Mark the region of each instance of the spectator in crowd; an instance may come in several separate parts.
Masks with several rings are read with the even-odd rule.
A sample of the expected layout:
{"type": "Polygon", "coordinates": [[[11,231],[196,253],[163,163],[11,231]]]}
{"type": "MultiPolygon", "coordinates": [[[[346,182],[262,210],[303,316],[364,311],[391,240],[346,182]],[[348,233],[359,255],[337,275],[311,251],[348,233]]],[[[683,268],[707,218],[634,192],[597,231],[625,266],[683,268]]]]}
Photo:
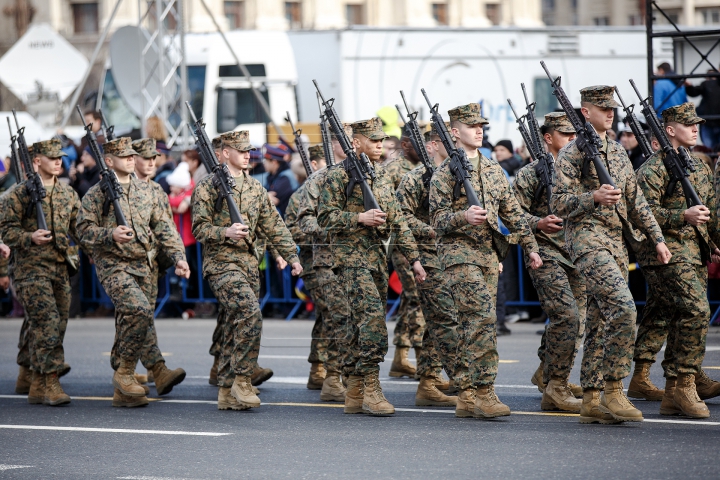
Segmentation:
{"type": "Polygon", "coordinates": [[[4,157],[0,162],[0,194],[6,191],[13,185],[18,182],[17,179],[19,176],[12,167],[12,163],[10,157],[4,157]]]}
{"type": "Polygon", "coordinates": [[[516,172],[522,165],[522,159],[514,151],[512,142],[508,138],[497,142],[494,149],[495,158],[503,169],[507,172],[508,175],[514,178],[516,172]]]}
{"type": "Polygon", "coordinates": [[[256,179],[261,185],[265,186],[268,174],[265,170],[263,163],[265,149],[265,145],[260,149],[250,151],[250,161],[249,165],[248,170],[252,178],[256,179]]]}
{"type": "MultiPolygon", "coordinates": [[[[683,83],[667,78],[662,78],[655,81],[653,91],[653,106],[659,118],[665,109],[687,102],[687,97],[685,87],[683,83]]],[[[656,75],[660,76],[666,76],[675,74],[669,62],[664,62],[657,67],[656,75]]]]}
{"type": "Polygon", "coordinates": [[[192,234],[192,222],[190,209],[192,193],[195,183],[191,177],[189,170],[189,164],[185,162],[181,162],[175,170],[167,176],[167,182],[170,188],[169,201],[173,214],[174,220],[185,246],[186,247],[194,245],[196,241],[192,234]]]}
{"type": "Polygon", "coordinates": [[[190,174],[195,185],[197,185],[199,181],[209,174],[208,173],[205,167],[202,163],[198,151],[193,149],[183,151],[181,158],[181,162],[187,163],[190,174]]]}
{"type": "Polygon", "coordinates": [[[157,140],[156,143],[156,149],[159,153],[156,158],[157,171],[153,180],[162,186],[163,190],[168,194],[171,192],[166,177],[174,171],[176,167],[176,163],[170,156],[171,152],[164,141],[157,140]]]}
{"type": "Polygon", "coordinates": [[[608,129],[606,133],[607,135],[610,140],[617,141],[617,134],[614,129],[608,129]]]}
{"type": "Polygon", "coordinates": [[[626,126],[620,130],[620,143],[627,152],[629,158],[633,166],[633,169],[636,170],[644,163],[645,159],[637,139],[629,126],[626,126]]]}
{"type": "Polygon", "coordinates": [[[285,210],[292,194],[298,187],[298,183],[288,163],[291,157],[291,150],[285,145],[281,144],[277,146],[272,146],[266,145],[263,163],[264,168],[268,175],[264,186],[268,192],[271,201],[276,207],[283,218],[285,214],[285,210]]]}
{"type": "MultiPolygon", "coordinates": [[[[97,184],[100,180],[100,169],[90,151],[90,147],[86,146],[80,157],[80,161],[70,169],[70,174],[71,186],[75,189],[81,199],[93,185],[97,184]]],[[[100,148],[102,154],[102,146],[100,148]]]]}
{"type": "MultiPolygon", "coordinates": [[[[693,97],[701,96],[702,98],[697,108],[697,114],[703,117],[710,115],[720,115],[720,78],[706,78],[700,85],[695,86],[688,82],[684,85],[688,96],[693,97]]],[[[703,145],[716,150],[720,148],[720,118],[718,119],[706,119],[706,122],[700,126],[700,135],[703,145]]],[[[709,70],[709,74],[714,70],[709,70]]],[[[714,71],[716,75],[717,71],[714,71]]]]}

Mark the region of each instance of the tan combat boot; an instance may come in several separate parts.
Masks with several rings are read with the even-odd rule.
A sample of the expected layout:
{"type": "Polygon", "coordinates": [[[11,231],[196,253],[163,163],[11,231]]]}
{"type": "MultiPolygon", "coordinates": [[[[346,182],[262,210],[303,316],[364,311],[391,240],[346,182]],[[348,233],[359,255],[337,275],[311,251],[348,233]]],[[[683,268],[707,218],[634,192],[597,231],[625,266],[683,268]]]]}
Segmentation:
{"type": "Polygon", "coordinates": [[[700,371],[695,377],[695,381],[697,393],[701,400],[711,399],[720,395],[720,382],[715,381],[708,377],[708,376],[701,368],[700,371]]]}
{"type": "Polygon", "coordinates": [[[346,397],[346,389],[343,385],[338,372],[329,372],[326,376],[323,382],[320,397],[322,401],[344,402],[346,397]]]}
{"type": "Polygon", "coordinates": [[[573,383],[568,383],[568,386],[571,392],[576,399],[582,399],[583,397],[583,390],[581,386],[573,383]]]}
{"type": "Polygon", "coordinates": [[[363,376],[364,387],[362,409],[368,414],[381,416],[384,415],[391,415],[395,413],[393,405],[389,403],[383,394],[379,379],[379,372],[374,373],[363,376]]]}
{"type": "Polygon", "coordinates": [[[45,393],[45,377],[41,374],[37,372],[32,372],[32,379],[28,394],[28,404],[43,404],[45,393]]]}
{"type": "Polygon", "coordinates": [[[139,397],[135,396],[129,396],[123,395],[119,389],[115,388],[113,397],[112,402],[112,407],[119,407],[132,408],[145,406],[149,404],[149,401],[146,396],[139,397]]]}
{"type": "Polygon", "coordinates": [[[649,377],[650,368],[653,362],[643,361],[636,361],[634,372],[629,385],[628,392],[628,396],[632,398],[643,399],[649,401],[661,401],[664,395],[664,391],[655,386],[651,381],[649,377]]]}
{"type": "Polygon", "coordinates": [[[450,380],[445,380],[443,377],[442,373],[438,374],[431,375],[434,381],[434,384],[437,389],[445,392],[449,390],[450,388],[450,380]]]}
{"type": "Polygon", "coordinates": [[[181,368],[171,370],[167,368],[164,361],[160,361],[152,367],[152,371],[155,385],[158,395],[164,395],[170,393],[175,386],[183,381],[187,373],[181,368]]]}
{"type": "Polygon", "coordinates": [[[683,415],[693,418],[707,418],[711,416],[708,408],[704,402],[699,397],[697,393],[693,374],[679,374],[677,378],[676,388],[674,393],[673,400],[674,406],[681,411],[683,415]]]}
{"type": "Polygon", "coordinates": [[[217,378],[219,365],[219,356],[215,356],[214,361],[209,374],[209,378],[208,382],[210,385],[217,386],[218,382],[217,378]]]}
{"type": "Polygon", "coordinates": [[[408,357],[409,347],[396,347],[393,361],[390,369],[389,376],[394,377],[404,377],[413,378],[416,373],[416,368],[409,363],[408,357]]]}
{"type": "Polygon", "coordinates": [[[138,383],[134,377],[134,370],[135,362],[125,360],[121,360],[120,365],[115,372],[112,380],[114,387],[120,390],[123,395],[135,397],[145,396],[145,389],[138,383]]]}
{"type": "Polygon", "coordinates": [[[509,416],[511,412],[509,407],[501,402],[495,393],[493,385],[485,385],[477,388],[475,396],[474,413],[476,417],[483,418],[493,418],[501,416],[509,416]]]}
{"type": "Polygon", "coordinates": [[[441,392],[436,386],[434,377],[422,376],[415,396],[415,406],[426,406],[449,407],[457,405],[457,396],[448,396],[441,392]]]}
{"type": "Polygon", "coordinates": [[[666,378],[666,383],[662,400],[660,406],[659,413],[662,415],[673,416],[682,414],[681,410],[676,407],[674,401],[674,396],[676,385],[677,378],[674,377],[670,378],[666,378]]]}
{"type": "Polygon", "coordinates": [[[43,404],[52,406],[56,406],[70,403],[71,399],[63,390],[59,382],[59,379],[57,373],[53,373],[45,375],[45,388],[43,404]]]}
{"type": "Polygon", "coordinates": [[[355,375],[351,375],[348,379],[344,405],[344,414],[361,414],[365,413],[363,409],[364,385],[362,376],[355,375]]]}
{"type": "Polygon", "coordinates": [[[545,411],[554,411],[558,410],[579,413],[582,405],[582,401],[576,398],[569,387],[567,380],[554,377],[549,381],[544,390],[541,402],[541,409],[545,411]]]}
{"type": "Polygon", "coordinates": [[[155,380],[154,377],[152,370],[148,370],[147,373],[147,382],[150,383],[154,383],[155,380]]]}
{"type": "Polygon", "coordinates": [[[311,363],[311,367],[309,375],[307,384],[307,388],[311,390],[318,390],[322,389],[324,381],[327,375],[326,371],[323,364],[319,362],[311,363]]]}
{"type": "Polygon", "coordinates": [[[23,366],[19,366],[19,371],[15,387],[15,393],[20,395],[29,394],[30,388],[32,381],[32,373],[28,367],[23,366]]]}
{"type": "Polygon", "coordinates": [[[543,393],[545,388],[544,377],[543,370],[544,372],[544,362],[541,362],[531,378],[531,383],[537,387],[539,392],[543,393]]]}
{"type": "Polygon", "coordinates": [[[138,383],[142,385],[146,385],[148,382],[148,376],[144,374],[141,374],[136,372],[133,376],[138,383]]]}
{"type": "Polygon", "coordinates": [[[460,391],[457,400],[455,413],[455,417],[464,418],[474,418],[475,396],[476,392],[475,388],[473,387],[460,391]]]}
{"type": "Polygon", "coordinates": [[[600,400],[600,389],[588,389],[584,391],[582,403],[580,411],[579,423],[584,424],[600,423],[601,424],[617,424],[621,422],[615,419],[609,412],[608,409],[602,406],[600,400]]]}
{"type": "Polygon", "coordinates": [[[58,377],[60,378],[66,375],[71,371],[71,367],[69,364],[65,363],[64,362],[61,368],[58,372],[58,377]]]}
{"type": "Polygon", "coordinates": [[[218,410],[246,410],[251,407],[244,406],[239,403],[231,393],[231,388],[227,387],[218,387],[218,410]]]}
{"type": "Polygon", "coordinates": [[[251,382],[252,386],[258,386],[265,382],[273,376],[274,372],[270,369],[263,368],[257,365],[255,369],[251,375],[251,382]]]}
{"type": "Polygon", "coordinates": [[[643,421],[642,412],[633,405],[624,394],[622,381],[618,380],[616,381],[606,381],[606,385],[600,399],[601,406],[605,407],[616,420],[638,422],[643,421]]]}
{"type": "Polygon", "coordinates": [[[234,380],[231,390],[231,394],[238,402],[242,406],[250,408],[256,408],[260,406],[261,402],[258,396],[254,393],[251,382],[250,377],[246,376],[237,375],[234,380]]]}
{"type": "MultiPolygon", "coordinates": [[[[419,365],[421,355],[423,350],[422,347],[413,347],[414,351],[415,351],[416,365],[419,365]]],[[[416,366],[416,372],[414,376],[412,377],[416,380],[420,380],[421,376],[418,372],[416,366]]]]}

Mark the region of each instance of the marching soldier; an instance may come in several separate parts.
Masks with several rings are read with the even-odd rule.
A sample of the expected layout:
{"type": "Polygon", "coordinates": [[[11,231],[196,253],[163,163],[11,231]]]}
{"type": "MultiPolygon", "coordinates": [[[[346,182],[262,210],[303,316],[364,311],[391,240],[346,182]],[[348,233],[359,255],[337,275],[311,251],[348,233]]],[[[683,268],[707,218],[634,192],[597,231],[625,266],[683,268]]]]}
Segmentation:
{"type": "Polygon", "coordinates": [[[618,423],[624,421],[643,421],[642,412],[634,407],[624,394],[622,381],[629,373],[632,356],[636,311],[634,301],[627,284],[628,264],[627,253],[623,239],[624,232],[638,242],[642,238],[633,227],[641,230],[652,244],[659,263],[666,264],[671,257],[661,231],[636,181],[635,173],[624,149],[605,135],[611,127],[617,105],[613,97],[614,88],[610,86],[596,86],[581,89],[581,112],[596,131],[602,142],[600,155],[617,187],[600,185],[594,165],[590,163],[587,175],[583,175],[584,155],[573,141],[560,151],[556,164],[557,179],[552,198],[552,208],[564,221],[566,245],[571,260],[585,278],[587,301],[586,333],[581,373],[581,385],[584,391],[580,415],[580,423],[618,423]]]}
{"type": "MultiPolygon", "coordinates": [[[[113,378],[114,391],[113,406],[132,407],[147,405],[146,390],[139,384],[134,376],[135,367],[142,354],[152,327],[154,308],[151,298],[156,294],[155,258],[160,249],[174,262],[176,275],[188,278],[190,273],[183,246],[176,228],[163,206],[157,204],[153,188],[147,183],[133,177],[136,151],[132,149],[130,137],[122,137],[104,144],[105,161],[117,177],[124,192],[119,201],[128,222],[127,226],[117,226],[112,203],[106,215],[104,210],[105,196],[100,184],[93,186],[83,198],[78,227],[82,244],[95,262],[98,278],[115,305],[116,319],[116,336],[112,351],[111,365],[115,371],[113,378]]],[[[185,377],[168,369],[158,348],[154,345],[152,368],[159,394],[164,388],[168,390],[185,377]]]]}
{"type": "Polygon", "coordinates": [[[458,315],[458,336],[456,385],[459,391],[455,416],[460,417],[474,417],[487,418],[510,415],[510,409],[498,399],[494,389],[498,363],[495,308],[500,261],[507,255],[510,240],[499,231],[498,218],[510,229],[528,254],[531,269],[542,265],[538,247],[502,169],[497,163],[484,157],[478,150],[482,145],[483,126],[489,122],[480,115],[480,104],[472,103],[449,110],[451,133],[455,136],[457,148],[464,150],[473,168],[470,180],[483,206],[469,206],[463,187],[459,198],[454,198],[455,178],[451,172],[449,158],[442,163],[432,178],[430,192],[430,215],[437,238],[438,257],[453,296],[458,315]]]}
{"type": "MultiPolygon", "coordinates": [[[[345,401],[345,413],[367,413],[375,415],[395,414],[394,408],[383,395],[379,379],[379,363],[383,361],[388,348],[385,315],[388,276],[386,255],[382,242],[392,234],[396,234],[397,246],[409,260],[418,282],[424,281],[425,273],[418,259],[419,254],[396,199],[393,187],[383,169],[376,169],[376,178],[367,180],[380,208],[365,211],[361,189],[357,184],[350,193],[346,191],[350,180],[343,162],[336,167],[329,169],[318,207],[318,224],[329,233],[336,273],[350,304],[351,316],[347,325],[345,372],[349,377],[345,401]]],[[[386,136],[379,118],[352,123],[353,143],[358,155],[365,153],[374,165],[378,162],[382,153],[382,141],[386,136]]]]}
{"type": "MultiPolygon", "coordinates": [[[[420,295],[413,277],[411,266],[401,252],[393,248],[390,255],[390,259],[401,283],[402,289],[400,306],[397,315],[397,321],[394,332],[393,344],[395,348],[394,358],[390,368],[389,376],[414,378],[416,374],[416,368],[410,363],[408,358],[409,348],[414,348],[416,352],[416,360],[419,360],[425,323],[420,305],[420,295]]],[[[420,160],[411,143],[408,134],[403,130],[401,141],[401,149],[398,156],[385,162],[381,165],[391,180],[396,191],[405,174],[416,168],[420,160]]]]}
{"type": "MultiPolygon", "coordinates": [[[[647,374],[666,336],[667,344],[662,364],[666,382],[659,411],[663,415],[683,415],[695,418],[706,418],[711,416],[696,387],[699,378],[703,376],[701,365],[705,354],[705,345],[710,317],[710,308],[707,297],[707,259],[720,253],[716,247],[720,242],[720,236],[716,219],[716,194],[713,188],[711,168],[700,159],[694,158],[695,171],[690,173],[689,180],[703,204],[688,208],[681,185],[677,181],[674,191],[668,191],[671,178],[663,162],[666,154],[660,149],[637,170],[637,181],[663,233],[672,256],[669,265],[658,262],[653,254],[653,244],[644,242],[638,252],[638,259],[648,285],[647,307],[639,326],[635,347],[636,366],[628,395],[642,393],[650,384],[647,374]]],[[[686,103],[663,110],[662,115],[666,134],[674,149],[693,147],[696,143],[699,123],[705,123],[696,113],[693,103],[686,103]]],[[[720,383],[715,382],[715,392],[703,390],[703,394],[720,393],[720,383]]]]}
{"type": "Polygon", "coordinates": [[[221,211],[215,209],[218,193],[213,184],[213,177],[209,176],[199,182],[193,193],[192,204],[193,236],[204,245],[203,272],[224,311],[217,378],[218,386],[218,410],[242,410],[260,406],[260,401],[253,389],[250,378],[257,365],[263,316],[258,303],[259,286],[258,258],[254,249],[254,241],[260,231],[279,251],[278,268],[284,268],[290,261],[293,275],[299,275],[302,271],[291,236],[271,202],[265,189],[247,173],[251,147],[247,131],[226,132],[213,140],[213,147],[227,165],[235,180],[233,195],[245,223],[231,223],[227,202],[223,201],[221,211]]]}
{"type": "MultiPolygon", "coordinates": [[[[578,345],[577,337],[581,338],[586,306],[583,277],[573,265],[566,250],[562,220],[553,214],[549,214],[549,207],[546,194],[536,196],[541,181],[536,170],[538,165],[533,163],[518,170],[513,187],[514,193],[537,240],[543,264],[540,268],[528,271],[537,291],[542,308],[548,315],[549,323],[544,333],[538,353],[540,365],[532,380],[544,394],[541,403],[542,410],[559,410],[579,412],[582,403],[574,397],[582,397],[582,389],[568,382],[578,345]]],[[[575,131],[565,114],[554,112],[546,115],[541,131],[549,152],[555,159],[560,149],[574,138],[575,131]]]]}
{"type": "Polygon", "coordinates": [[[48,226],[48,230],[38,229],[36,209],[27,207],[31,202],[23,181],[8,192],[3,200],[3,214],[0,218],[0,234],[7,246],[14,251],[11,272],[18,297],[24,308],[28,327],[26,332],[32,373],[32,380],[28,394],[28,402],[32,404],[59,405],[70,403],[70,398],[63,390],[59,382],[59,376],[64,368],[63,342],[68,320],[71,291],[69,276],[78,270],[77,250],[69,245],[70,238],[77,243],[76,223],[79,209],[79,198],[73,189],[56,178],[62,172],[62,157],[66,154],[62,151],[60,140],[54,139],[33,144],[31,150],[33,162],[48,194],[42,201],[42,207],[48,226]]]}

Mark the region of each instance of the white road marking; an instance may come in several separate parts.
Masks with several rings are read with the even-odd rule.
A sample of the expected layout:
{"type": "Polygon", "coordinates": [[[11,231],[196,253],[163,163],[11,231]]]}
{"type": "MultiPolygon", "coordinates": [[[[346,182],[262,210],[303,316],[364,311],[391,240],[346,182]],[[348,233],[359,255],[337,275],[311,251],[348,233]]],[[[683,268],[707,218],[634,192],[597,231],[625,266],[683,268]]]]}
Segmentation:
{"type": "Polygon", "coordinates": [[[687,420],[676,420],[654,419],[644,419],[644,422],[657,423],[680,424],[697,425],[720,426],[720,422],[703,421],[687,420]]]}
{"type": "Polygon", "coordinates": [[[123,477],[117,477],[118,480],[191,480],[191,479],[175,477],[165,477],[145,476],[127,476],[123,477]]]}
{"type": "Polygon", "coordinates": [[[33,468],[33,466],[13,465],[4,464],[0,464],[0,472],[8,470],[26,468],[33,468]]]}
{"type": "Polygon", "coordinates": [[[146,434],[171,435],[196,436],[221,436],[232,435],[232,433],[210,432],[169,431],[167,430],[149,430],[127,429],[105,428],[79,427],[42,426],[36,425],[0,425],[0,429],[38,430],[61,431],[99,432],[102,433],[123,433],[146,434]]]}

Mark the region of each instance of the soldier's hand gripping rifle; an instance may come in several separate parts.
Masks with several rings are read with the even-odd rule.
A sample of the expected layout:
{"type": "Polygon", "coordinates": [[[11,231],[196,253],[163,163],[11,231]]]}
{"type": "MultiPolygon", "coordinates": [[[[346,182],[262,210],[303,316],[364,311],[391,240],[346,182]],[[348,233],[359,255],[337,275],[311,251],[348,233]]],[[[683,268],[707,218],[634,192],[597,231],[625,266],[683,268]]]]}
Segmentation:
{"type": "Polygon", "coordinates": [[[285,120],[289,123],[294,136],[294,141],[295,147],[300,157],[308,178],[312,175],[313,171],[308,155],[304,148],[301,137],[301,129],[296,130],[290,116],[289,112],[286,112],[286,118],[285,120]]]}
{"type": "Polygon", "coordinates": [[[553,79],[543,60],[541,64],[551,82],[553,93],[576,132],[576,137],[575,144],[579,150],[583,155],[585,160],[582,173],[587,177],[590,162],[594,164],[600,185],[606,184],[616,188],[615,184],[604,164],[599,150],[602,146],[602,142],[594,128],[588,121],[583,122],[577,115],[569,99],[560,85],[561,78],[553,79]]]}
{"type": "Polygon", "coordinates": [[[351,145],[350,140],[346,135],[338,115],[333,106],[334,99],[325,100],[320,90],[316,80],[312,80],[316,89],[324,109],[324,113],[328,121],[333,132],[340,143],[342,149],[346,156],[345,167],[350,180],[345,195],[349,197],[355,185],[359,185],[362,193],[364,206],[366,211],[374,209],[381,210],[377,201],[367,181],[366,176],[369,176],[373,181],[375,178],[375,172],[368,158],[364,153],[358,156],[351,145]]]}
{"type": "MultiPolygon", "coordinates": [[[[407,115],[406,127],[412,146],[421,162],[425,168],[422,178],[427,194],[423,201],[423,207],[429,208],[429,191],[430,181],[435,170],[435,166],[428,154],[417,120],[418,111],[411,113],[404,95],[404,93],[401,89],[400,94],[403,100],[407,115]]],[[[399,106],[395,105],[401,117],[402,113],[399,106]]]]}
{"type": "Polygon", "coordinates": [[[317,94],[318,104],[320,115],[320,128],[323,148],[325,155],[327,166],[333,166],[335,163],[334,153],[332,149],[332,143],[329,131],[327,125],[327,120],[322,108],[319,94],[317,94]]]}
{"type": "Polygon", "coordinates": [[[109,126],[105,116],[101,109],[99,111],[101,118],[102,127],[106,141],[111,141],[116,139],[116,135],[114,133],[114,125],[109,126]]]}
{"type": "Polygon", "coordinates": [[[681,184],[688,208],[703,204],[694,188],[690,182],[688,170],[695,172],[694,162],[685,148],[681,146],[675,151],[648,98],[643,99],[638,89],[633,80],[629,80],[640,101],[641,108],[649,127],[653,134],[657,139],[661,149],[665,154],[663,161],[670,178],[666,195],[672,195],[678,182],[681,184]]]}
{"type": "Polygon", "coordinates": [[[637,140],[645,159],[648,159],[653,153],[650,143],[644,133],[639,121],[633,112],[634,108],[634,103],[627,107],[617,87],[615,85],[615,91],[626,115],[625,121],[630,127],[637,140]]]}
{"type": "Polygon", "coordinates": [[[450,158],[450,170],[455,179],[455,184],[453,196],[456,201],[460,196],[460,188],[464,187],[469,206],[482,206],[470,181],[473,168],[468,159],[465,151],[456,147],[446,127],[443,119],[438,110],[439,104],[432,105],[424,89],[420,89],[430,109],[430,112],[434,126],[450,158]]]}
{"type": "Polygon", "coordinates": [[[17,138],[13,135],[12,131],[9,117],[6,117],[8,125],[10,135],[11,143],[11,164],[15,174],[16,178],[16,183],[19,183],[25,179],[19,158],[18,153],[16,146],[16,142],[17,138]]]}
{"type": "Polygon", "coordinates": [[[238,207],[232,195],[232,189],[236,184],[234,179],[229,170],[228,166],[219,162],[215,154],[210,141],[204,129],[205,125],[201,118],[198,120],[189,102],[186,101],[186,105],[190,113],[193,123],[191,130],[195,139],[200,159],[208,172],[213,175],[212,183],[218,192],[218,196],[215,206],[216,213],[222,211],[222,204],[224,200],[227,204],[232,224],[245,224],[243,220],[238,207]]]}
{"type": "MultiPolygon", "coordinates": [[[[39,173],[35,171],[26,141],[24,135],[24,127],[20,128],[17,118],[15,109],[12,110],[17,129],[16,141],[18,146],[16,154],[22,164],[25,171],[26,182],[25,185],[30,201],[27,207],[26,213],[27,217],[31,216],[34,207],[36,213],[38,230],[48,230],[46,219],[42,207],[42,199],[46,197],[46,191],[39,173]]],[[[17,181],[21,181],[20,175],[17,181]]]]}
{"type": "MultiPolygon", "coordinates": [[[[128,224],[121,207],[120,200],[124,193],[122,188],[115,173],[108,168],[103,155],[100,150],[95,133],[92,130],[92,124],[86,124],[81,109],[77,106],[77,111],[81,119],[83,126],[86,131],[85,139],[86,139],[92,155],[100,169],[100,186],[105,197],[102,214],[104,216],[109,215],[109,207],[112,202],[116,222],[118,226],[128,226],[128,224]]],[[[132,237],[133,233],[128,231],[127,236],[132,237]]]]}

